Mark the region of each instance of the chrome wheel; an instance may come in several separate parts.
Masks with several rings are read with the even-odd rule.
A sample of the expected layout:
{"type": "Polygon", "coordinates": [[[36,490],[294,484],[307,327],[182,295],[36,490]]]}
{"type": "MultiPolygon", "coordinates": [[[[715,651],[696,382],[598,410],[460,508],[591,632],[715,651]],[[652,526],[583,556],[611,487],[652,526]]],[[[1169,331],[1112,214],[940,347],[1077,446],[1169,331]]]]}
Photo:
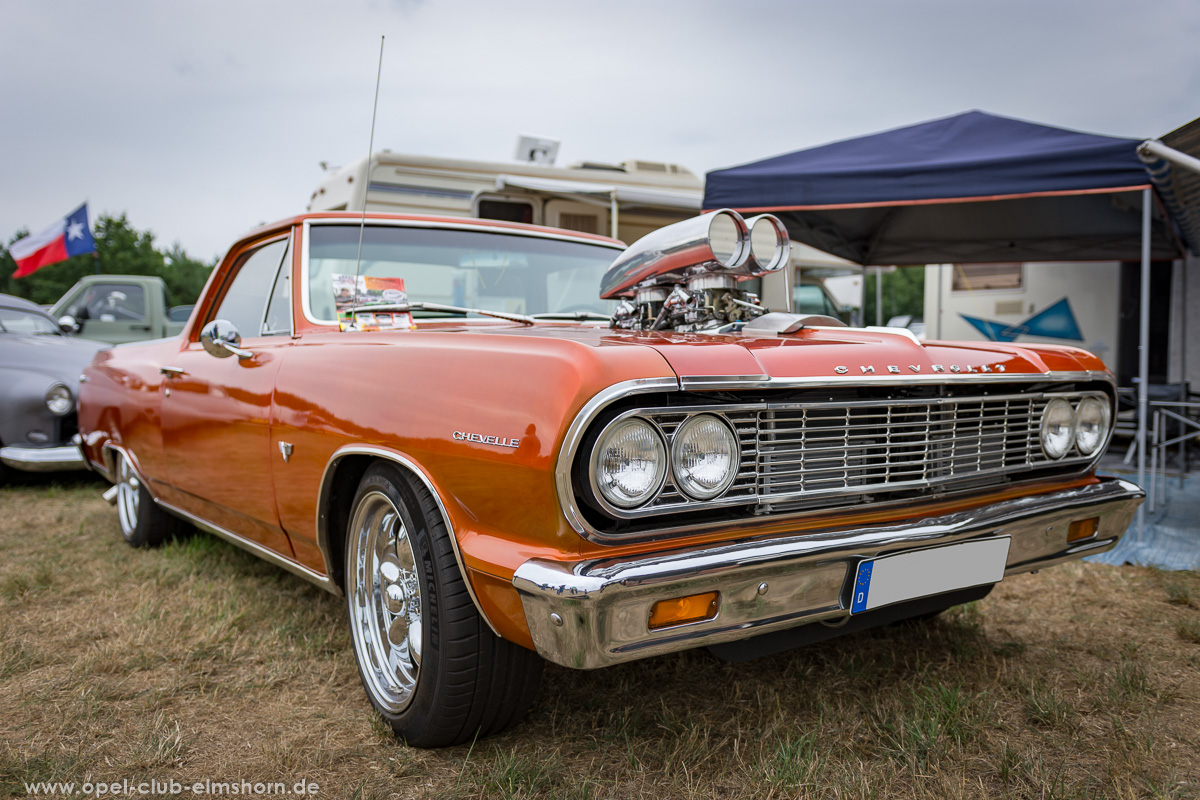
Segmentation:
{"type": "Polygon", "coordinates": [[[131,466],[128,457],[122,453],[119,457],[117,468],[117,504],[121,528],[124,536],[129,539],[135,535],[138,524],[138,516],[141,487],[140,481],[131,466]]]}
{"type": "Polygon", "coordinates": [[[395,504],[383,492],[371,491],[362,496],[355,507],[349,526],[348,595],[352,633],[365,681],[380,706],[392,714],[402,711],[411,702],[417,681],[422,651],[422,602],[420,582],[415,568],[416,560],[409,532],[395,504]]]}

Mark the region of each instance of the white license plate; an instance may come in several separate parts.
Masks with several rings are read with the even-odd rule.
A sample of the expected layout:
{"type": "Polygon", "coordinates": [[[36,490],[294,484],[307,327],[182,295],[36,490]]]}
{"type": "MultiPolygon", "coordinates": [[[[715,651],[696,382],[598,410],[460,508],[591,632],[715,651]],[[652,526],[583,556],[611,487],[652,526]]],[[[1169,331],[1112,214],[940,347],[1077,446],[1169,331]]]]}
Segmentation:
{"type": "Polygon", "coordinates": [[[992,538],[912,551],[865,560],[858,565],[850,613],[855,614],[904,601],[997,582],[1003,578],[1011,537],[992,538]]]}

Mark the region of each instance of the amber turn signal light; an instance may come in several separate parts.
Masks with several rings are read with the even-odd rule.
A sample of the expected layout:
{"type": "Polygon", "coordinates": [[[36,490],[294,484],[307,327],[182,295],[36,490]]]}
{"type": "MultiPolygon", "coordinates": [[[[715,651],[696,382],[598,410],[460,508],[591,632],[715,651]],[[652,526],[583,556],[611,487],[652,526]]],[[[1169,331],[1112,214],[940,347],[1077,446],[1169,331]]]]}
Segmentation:
{"type": "Polygon", "coordinates": [[[719,592],[714,591],[680,598],[658,601],[652,608],[648,624],[649,629],[653,630],[687,623],[711,619],[716,616],[719,605],[719,592]]]}
{"type": "Polygon", "coordinates": [[[1075,521],[1070,524],[1068,534],[1068,542],[1073,542],[1092,537],[1097,533],[1098,529],[1099,517],[1093,517],[1075,521]]]}

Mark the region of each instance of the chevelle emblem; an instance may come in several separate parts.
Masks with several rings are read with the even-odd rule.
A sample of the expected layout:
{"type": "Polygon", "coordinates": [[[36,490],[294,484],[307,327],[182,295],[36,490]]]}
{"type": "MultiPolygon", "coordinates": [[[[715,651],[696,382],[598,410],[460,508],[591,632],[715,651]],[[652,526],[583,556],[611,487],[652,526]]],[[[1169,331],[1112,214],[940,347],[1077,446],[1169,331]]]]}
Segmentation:
{"type": "MultiPolygon", "coordinates": [[[[1002,373],[1007,370],[1003,364],[992,365],[970,366],[931,364],[929,369],[933,373],[943,373],[948,372],[957,374],[974,373],[989,373],[993,372],[1002,373]]],[[[900,374],[906,370],[912,373],[919,373],[923,371],[921,365],[908,365],[903,368],[898,365],[884,365],[877,371],[890,374],[900,374]]],[[[877,370],[874,365],[859,365],[858,368],[862,374],[876,374],[877,370]]],[[[834,368],[834,372],[839,375],[846,374],[850,371],[849,367],[839,365],[834,368]]]]}
{"type": "Polygon", "coordinates": [[[493,435],[484,435],[460,431],[453,431],[453,440],[472,442],[483,444],[489,444],[503,447],[518,448],[520,440],[517,438],[498,437],[493,435]]]}

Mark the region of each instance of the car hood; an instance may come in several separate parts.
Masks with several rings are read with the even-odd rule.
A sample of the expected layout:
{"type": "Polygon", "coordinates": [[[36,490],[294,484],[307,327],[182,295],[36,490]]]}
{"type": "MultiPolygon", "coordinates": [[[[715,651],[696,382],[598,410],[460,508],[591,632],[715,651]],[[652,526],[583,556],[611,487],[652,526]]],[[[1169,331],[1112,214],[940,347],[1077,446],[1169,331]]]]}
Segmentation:
{"type": "Polygon", "coordinates": [[[794,334],[733,333],[725,334],[620,331],[596,326],[536,326],[531,327],[487,326],[473,330],[499,335],[560,338],[599,348],[630,346],[649,347],[660,353],[679,378],[691,383],[714,377],[763,381],[772,379],[885,377],[898,381],[917,376],[968,374],[1020,374],[1106,370],[1104,365],[1096,356],[1077,348],[1047,345],[1029,346],[970,342],[920,341],[904,329],[870,329],[823,327],[806,328],[794,334]]]}
{"type": "Polygon", "coordinates": [[[0,370],[16,369],[40,373],[65,382],[72,386],[76,384],[83,368],[90,363],[96,352],[109,346],[105,343],[56,335],[39,335],[0,333],[0,370]]]}

